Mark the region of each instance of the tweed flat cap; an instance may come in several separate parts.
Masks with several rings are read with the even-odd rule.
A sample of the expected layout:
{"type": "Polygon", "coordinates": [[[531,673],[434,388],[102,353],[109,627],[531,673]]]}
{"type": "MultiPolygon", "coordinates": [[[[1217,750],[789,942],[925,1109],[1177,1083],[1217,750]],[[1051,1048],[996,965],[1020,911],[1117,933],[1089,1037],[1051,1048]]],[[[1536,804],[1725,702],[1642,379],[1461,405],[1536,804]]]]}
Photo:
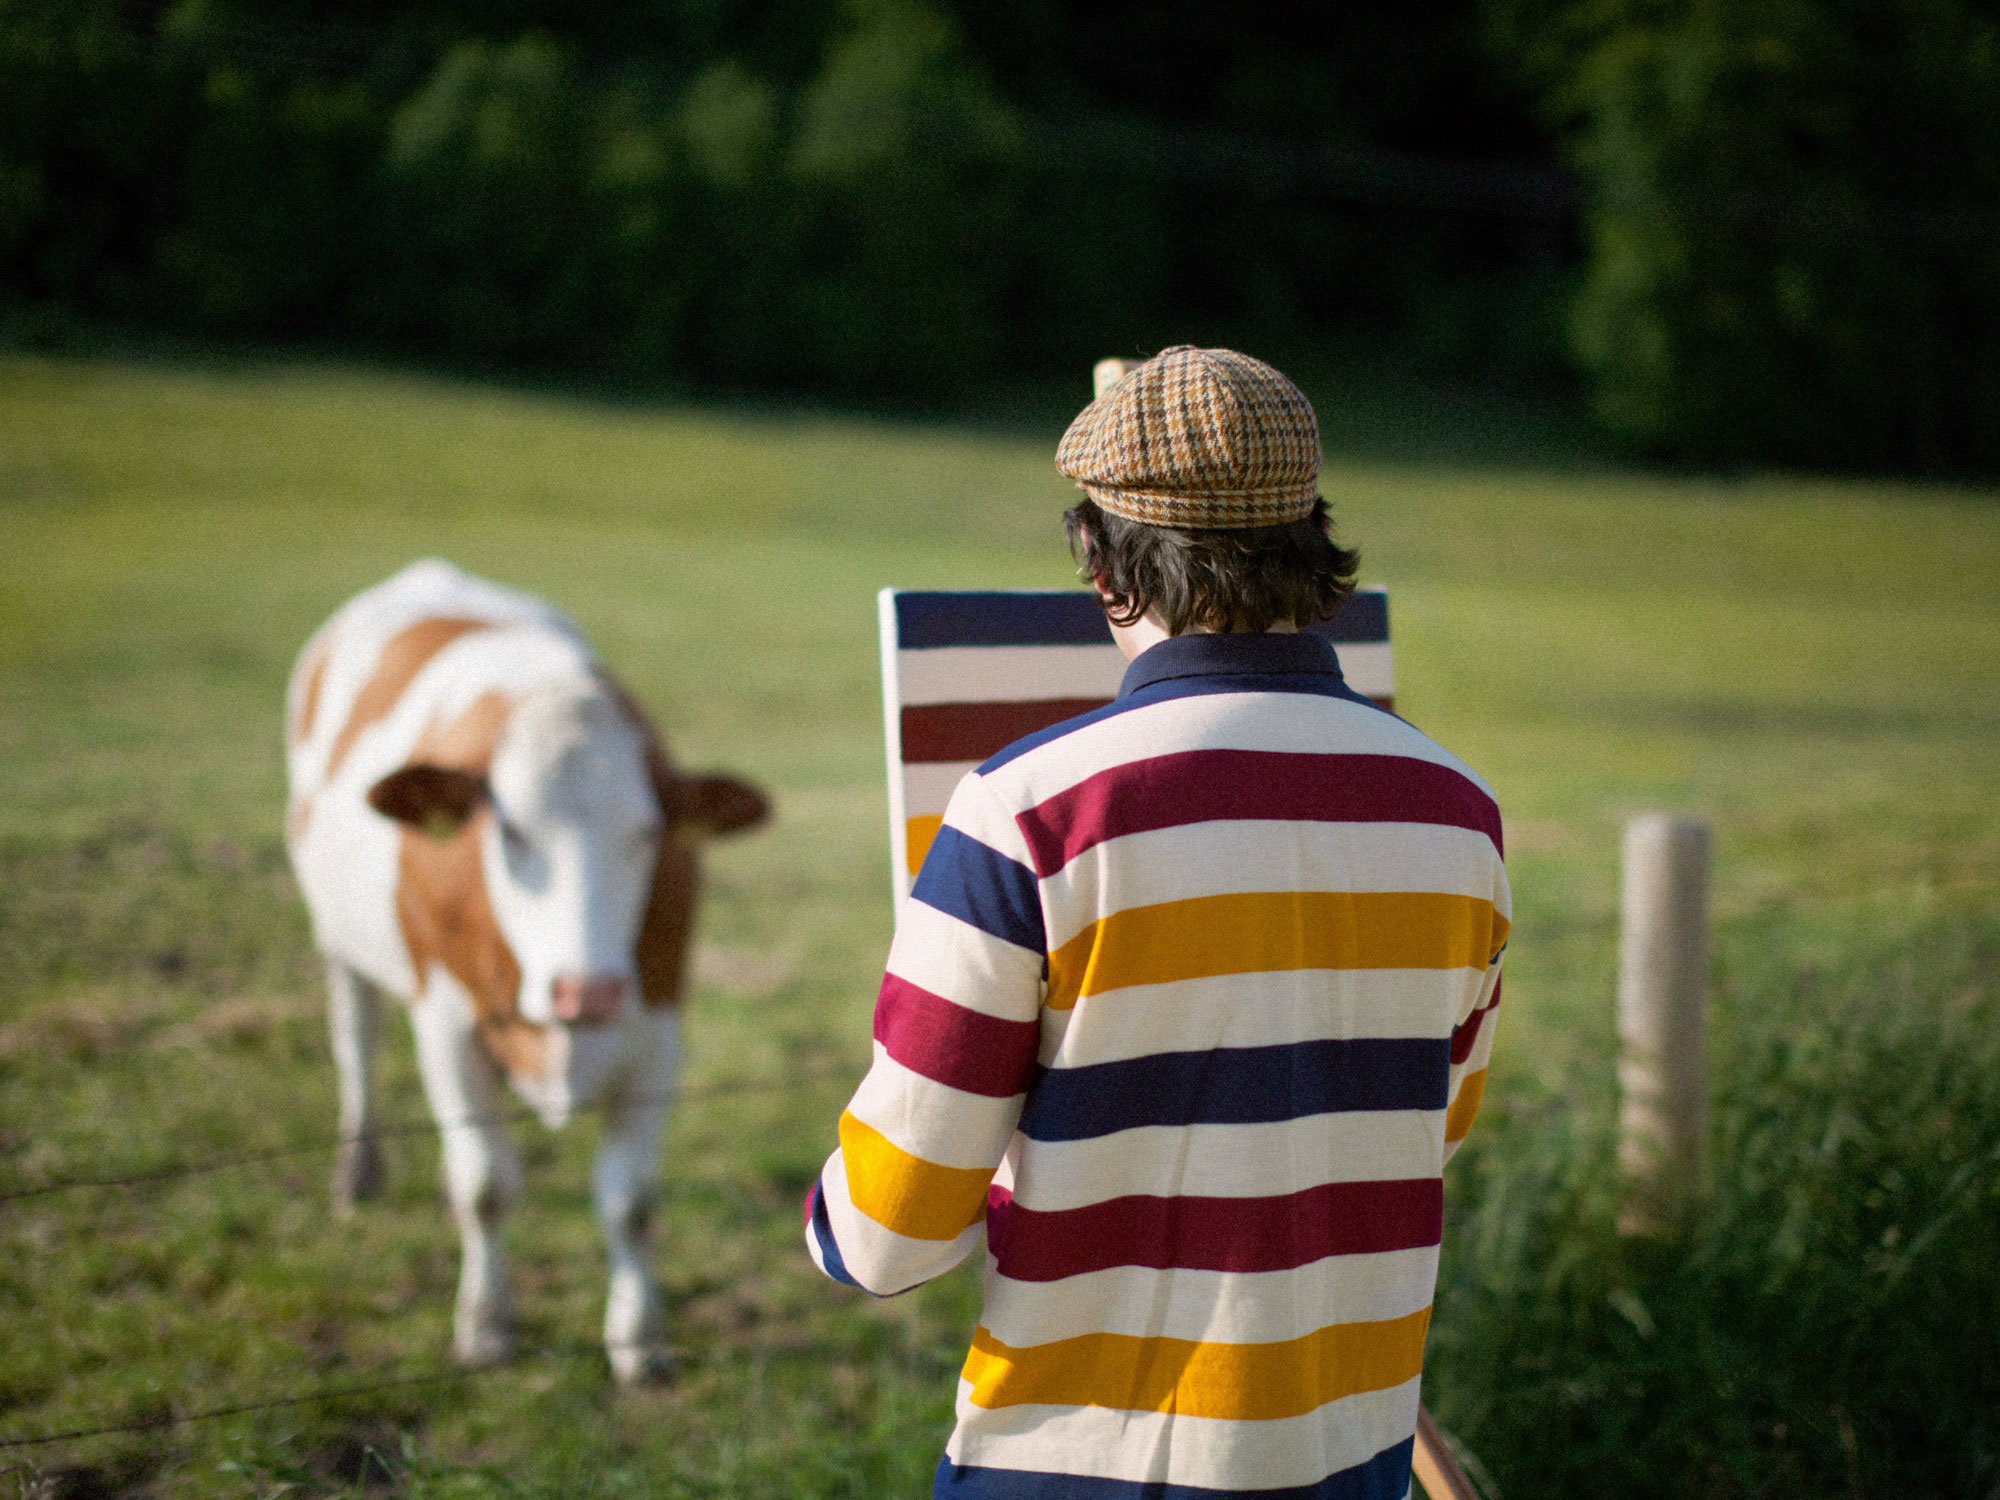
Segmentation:
{"type": "Polygon", "coordinates": [[[1302,392],[1272,366],[1232,350],[1175,346],[1138,365],[1084,410],[1069,427],[1057,450],[1056,467],[1107,511],[1147,524],[1197,528],[1242,528],[1282,524],[1309,515],[1315,501],[1321,454],[1315,413],[1302,392]]]}

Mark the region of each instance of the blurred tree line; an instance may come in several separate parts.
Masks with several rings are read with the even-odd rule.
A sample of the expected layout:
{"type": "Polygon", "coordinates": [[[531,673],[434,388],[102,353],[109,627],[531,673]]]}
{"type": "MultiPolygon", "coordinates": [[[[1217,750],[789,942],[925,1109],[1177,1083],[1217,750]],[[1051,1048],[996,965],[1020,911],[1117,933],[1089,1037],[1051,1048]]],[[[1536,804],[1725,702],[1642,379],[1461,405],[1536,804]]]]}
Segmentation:
{"type": "Polygon", "coordinates": [[[1705,459],[1990,469],[1999,459],[2000,21],[1977,0],[1446,0],[1425,8],[1367,0],[1337,7],[942,0],[612,0],[587,8],[536,0],[0,0],[0,285],[17,306],[56,306],[234,336],[327,339],[494,366],[555,365],[683,381],[908,397],[1195,339],[1280,351],[1371,334],[1450,376],[1544,383],[1580,367],[1609,426],[1648,447],[1705,459]]]}

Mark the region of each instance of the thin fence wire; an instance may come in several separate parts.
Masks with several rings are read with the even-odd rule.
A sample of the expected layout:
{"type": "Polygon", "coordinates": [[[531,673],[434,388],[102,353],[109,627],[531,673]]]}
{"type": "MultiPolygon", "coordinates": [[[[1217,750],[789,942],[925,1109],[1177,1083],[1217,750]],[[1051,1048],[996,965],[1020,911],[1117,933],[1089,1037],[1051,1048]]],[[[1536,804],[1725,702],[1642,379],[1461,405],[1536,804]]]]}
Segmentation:
{"type": "MultiPolygon", "coordinates": [[[[424,1372],[348,1386],[318,1388],[186,1412],[37,1434],[0,1437],[0,1452],[180,1426],[254,1412],[354,1398],[384,1391],[474,1379],[506,1369],[505,1364],[424,1372]]],[[[203,1159],[145,1172],[114,1176],[66,1179],[0,1193],[0,1203],[81,1189],[143,1186],[278,1159],[334,1149],[357,1138],[333,1136],[298,1145],[203,1159]]],[[[668,1096],[669,1102],[771,1092],[855,1074],[853,1069],[827,1066],[791,1078],[724,1081],[677,1090],[668,1096]]],[[[531,1106],[517,1104],[505,1110],[449,1122],[453,1126],[507,1123],[537,1117],[531,1106]]],[[[378,1138],[448,1128],[437,1120],[411,1118],[378,1127],[371,1133],[378,1138]]],[[[563,1361],[604,1358],[605,1347],[539,1350],[541,1358],[563,1361]]],[[[600,1113],[623,1104],[652,1102],[643,1096],[584,1107],[575,1114],[600,1113]]]]}
{"type": "MultiPolygon", "coordinates": [[[[475,1380],[515,1370],[532,1361],[567,1363],[605,1358],[608,1351],[619,1346],[596,1344],[564,1347],[543,1347],[513,1361],[412,1373],[346,1386],[330,1386],[195,1410],[39,1434],[0,1437],[0,1451],[177,1427],[238,1415],[363,1396],[391,1390],[475,1380]]],[[[686,1351],[676,1351],[677,1359],[686,1351]]]]}
{"type": "MultiPolygon", "coordinates": [[[[278,1160],[334,1150],[362,1139],[358,1136],[337,1134],[290,1145],[231,1153],[133,1172],[68,1177],[0,1191],[0,1204],[88,1189],[138,1188],[278,1160]]],[[[789,1078],[726,1081],[674,1090],[663,1097],[669,1103],[771,1092],[842,1077],[860,1077],[857,1068],[829,1066],[789,1078]]],[[[376,1140],[448,1129],[508,1124],[540,1117],[532,1105],[516,1104],[497,1111],[445,1121],[412,1116],[374,1126],[367,1134],[376,1140]]],[[[613,1109],[656,1102],[652,1096],[640,1095],[579,1107],[571,1117],[605,1113],[613,1109]]]]}
{"type": "Polygon", "coordinates": [[[254,1412],[355,1397],[393,1389],[445,1383],[482,1376],[498,1366],[422,1373],[344,1387],[332,1387],[246,1402],[119,1423],[22,1436],[0,1437],[0,1451],[114,1435],[161,1429],[254,1412]]]}

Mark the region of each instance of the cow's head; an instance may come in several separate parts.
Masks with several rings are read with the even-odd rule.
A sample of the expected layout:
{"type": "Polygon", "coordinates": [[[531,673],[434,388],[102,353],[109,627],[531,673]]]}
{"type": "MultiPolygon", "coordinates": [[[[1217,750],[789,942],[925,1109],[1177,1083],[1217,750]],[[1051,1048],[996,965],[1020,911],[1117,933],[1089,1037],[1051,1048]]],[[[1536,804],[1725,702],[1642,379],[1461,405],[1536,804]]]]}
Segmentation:
{"type": "MultiPolygon", "coordinates": [[[[695,889],[694,842],[759,822],[769,808],[761,792],[727,777],[686,777],[673,769],[628,701],[608,684],[532,693],[507,705],[483,746],[452,745],[452,753],[429,756],[420,744],[410,763],[374,784],[367,796],[373,807],[409,828],[406,845],[422,838],[440,859],[452,856],[479,890],[420,898],[483,904],[510,959],[495,975],[475,954],[453,963],[450,940],[438,956],[469,986],[487,1027],[511,1021],[566,1029],[602,1027],[643,1004],[674,999],[695,889]]],[[[462,913],[439,919],[460,925],[478,918],[462,913]]]]}

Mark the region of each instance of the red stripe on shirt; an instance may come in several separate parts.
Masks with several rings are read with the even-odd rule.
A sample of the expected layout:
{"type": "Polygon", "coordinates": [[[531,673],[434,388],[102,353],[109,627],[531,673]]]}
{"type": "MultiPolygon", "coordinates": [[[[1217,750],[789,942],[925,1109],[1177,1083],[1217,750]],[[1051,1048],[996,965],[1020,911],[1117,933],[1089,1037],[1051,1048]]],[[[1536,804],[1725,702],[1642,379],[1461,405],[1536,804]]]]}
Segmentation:
{"type": "Polygon", "coordinates": [[[1206,821],[1243,820],[1423,823],[1461,827],[1485,834],[1499,852],[1503,837],[1497,806],[1475,783],[1450,768],[1408,756],[1369,754],[1325,754],[1214,749],[1180,752],[1127,762],[1097,773],[1017,816],[1039,875],[1045,878],[1094,845],[1120,836],[1206,821]]]}
{"type": "Polygon", "coordinates": [[[1034,1022],[1013,1022],[974,1011],[891,974],[885,976],[876,1005],[872,1034],[899,1064],[937,1082],[966,1092],[1006,1099],[1027,1089],[1039,1046],[1039,1025],[1034,1022]]]}
{"type": "Polygon", "coordinates": [[[1500,1002],[1502,981],[1496,979],[1494,990],[1487,1004],[1477,1009],[1462,1023],[1454,1029],[1451,1040],[1450,1057],[1451,1064],[1455,1066],[1464,1063],[1471,1054],[1481,1026],[1488,1015],[1500,1002]]]}
{"type": "Polygon", "coordinates": [[[1251,1198],[1127,1196],[1070,1210],[1039,1212],[989,1194],[988,1241],[1000,1274],[1018,1281],[1044,1282],[1121,1266],[1237,1272],[1284,1271],[1330,1256],[1430,1247],[1441,1242],[1442,1179],[1435,1178],[1331,1183],[1287,1195],[1251,1198]]]}

